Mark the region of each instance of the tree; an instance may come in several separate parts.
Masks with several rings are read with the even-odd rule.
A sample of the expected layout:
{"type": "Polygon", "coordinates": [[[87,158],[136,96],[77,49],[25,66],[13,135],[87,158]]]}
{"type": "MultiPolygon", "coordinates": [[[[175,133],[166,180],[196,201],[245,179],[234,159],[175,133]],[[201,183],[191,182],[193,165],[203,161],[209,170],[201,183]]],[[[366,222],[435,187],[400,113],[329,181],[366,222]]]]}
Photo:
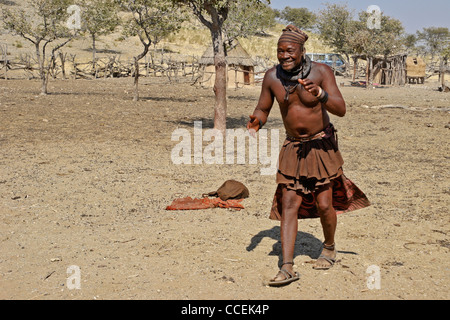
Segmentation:
{"type": "Polygon", "coordinates": [[[357,54],[364,54],[371,57],[378,55],[388,56],[394,54],[400,50],[401,50],[403,41],[402,37],[404,29],[401,22],[398,20],[382,14],[380,26],[379,28],[369,28],[367,24],[369,16],[368,12],[362,11],[359,15],[359,21],[355,21],[351,23],[346,36],[348,49],[357,54]]]}
{"type": "MultiPolygon", "coordinates": [[[[38,63],[41,82],[41,94],[45,96],[48,92],[47,87],[50,67],[54,64],[56,58],[55,52],[71,41],[77,32],[70,32],[67,23],[69,18],[68,9],[71,4],[69,0],[30,0],[29,3],[31,10],[27,11],[20,9],[15,10],[5,9],[2,12],[5,28],[29,41],[35,46],[35,50],[38,63]],[[50,60],[47,62],[47,49],[51,48],[50,60]],[[49,45],[54,43],[53,47],[49,45]]],[[[76,9],[73,14],[77,14],[76,9]]]]}
{"type": "Polygon", "coordinates": [[[80,5],[82,9],[82,15],[83,19],[82,28],[82,32],[89,34],[92,40],[93,63],[94,69],[96,65],[96,41],[99,36],[110,34],[119,26],[120,22],[118,15],[118,8],[114,0],[81,0],[80,5]]]}
{"type": "Polygon", "coordinates": [[[423,43],[426,49],[427,53],[431,55],[433,61],[436,55],[440,57],[440,74],[441,88],[444,89],[445,85],[445,72],[444,67],[448,64],[448,60],[450,57],[450,32],[448,28],[444,27],[432,27],[428,28],[423,28],[422,32],[418,31],[417,34],[418,40],[423,43]]]}
{"type": "Polygon", "coordinates": [[[275,13],[266,2],[255,2],[246,0],[248,1],[237,1],[234,5],[230,6],[230,11],[228,17],[223,26],[224,36],[224,42],[230,47],[235,39],[258,35],[264,35],[266,30],[275,26],[275,13]]]}
{"type": "Polygon", "coordinates": [[[152,43],[156,43],[166,36],[170,33],[178,31],[185,16],[174,7],[172,2],[165,0],[116,0],[120,7],[126,11],[131,15],[124,25],[124,31],[127,36],[138,36],[143,46],[143,52],[134,57],[135,73],[134,83],[135,87],[134,101],[139,101],[139,96],[138,86],[139,78],[139,61],[146,56],[152,43]]]}
{"type": "Polygon", "coordinates": [[[415,34],[406,34],[403,39],[403,43],[406,50],[408,54],[414,51],[418,52],[417,51],[416,45],[418,40],[415,34]]]}
{"type": "Polygon", "coordinates": [[[315,26],[317,18],[315,14],[306,8],[292,8],[287,6],[280,12],[279,17],[283,20],[288,23],[293,24],[301,29],[311,31],[315,26]]]}
{"type": "Polygon", "coordinates": [[[320,10],[317,15],[317,22],[316,26],[319,31],[320,37],[324,42],[327,45],[334,48],[339,53],[344,54],[347,58],[348,61],[351,50],[348,46],[348,41],[347,37],[352,24],[354,12],[348,8],[347,4],[336,4],[326,3],[324,9],[320,10]]]}
{"type": "Polygon", "coordinates": [[[427,49],[427,53],[431,55],[433,60],[436,54],[440,56],[442,52],[448,44],[448,39],[450,39],[450,32],[448,28],[444,27],[428,27],[430,28],[425,28],[421,31],[417,31],[417,37],[418,41],[423,43],[427,49]]]}
{"type": "MultiPolygon", "coordinates": [[[[214,91],[215,95],[214,118],[214,128],[224,133],[226,129],[227,97],[226,99],[227,76],[226,54],[225,43],[224,24],[239,2],[245,2],[256,5],[260,4],[262,0],[245,0],[243,1],[233,0],[171,0],[181,6],[188,6],[201,23],[209,29],[211,36],[214,55],[215,75],[214,91]]],[[[247,15],[247,19],[253,19],[247,15]]]]}
{"type": "MultiPolygon", "coordinates": [[[[381,14],[381,19],[379,28],[369,28],[367,22],[370,15],[364,11],[359,14],[359,21],[354,21],[350,24],[346,34],[348,48],[353,54],[366,55],[369,67],[369,75],[373,76],[373,58],[378,55],[383,55],[385,59],[389,56],[397,53],[402,50],[403,40],[402,36],[404,31],[402,24],[399,20],[381,14]]],[[[369,78],[368,85],[373,81],[369,78]]]]}

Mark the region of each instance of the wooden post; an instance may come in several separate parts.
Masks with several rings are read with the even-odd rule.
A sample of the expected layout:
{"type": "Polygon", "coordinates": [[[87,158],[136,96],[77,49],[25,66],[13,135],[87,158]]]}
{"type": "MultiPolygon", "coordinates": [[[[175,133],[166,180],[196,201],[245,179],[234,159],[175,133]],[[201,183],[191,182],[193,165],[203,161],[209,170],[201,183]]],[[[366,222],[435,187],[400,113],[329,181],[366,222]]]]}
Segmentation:
{"type": "Polygon", "coordinates": [[[5,80],[8,80],[7,72],[8,68],[7,52],[8,52],[7,48],[7,44],[2,44],[0,48],[2,52],[2,62],[4,70],[5,70],[4,73],[5,80]]]}
{"type": "Polygon", "coordinates": [[[336,69],[336,57],[334,54],[332,57],[332,67],[334,75],[335,75],[337,74],[336,69]]]}
{"type": "Polygon", "coordinates": [[[65,65],[66,55],[61,51],[59,51],[59,57],[61,62],[62,74],[63,79],[66,80],[65,65]]]}
{"type": "Polygon", "coordinates": [[[353,81],[357,80],[356,79],[357,67],[357,63],[358,59],[355,55],[353,58],[354,64],[353,77],[353,81]]]}
{"type": "Polygon", "coordinates": [[[370,87],[369,86],[370,76],[371,67],[370,69],[370,59],[367,55],[366,62],[367,60],[366,73],[366,88],[370,87]]]}
{"type": "Polygon", "coordinates": [[[1,46],[2,54],[3,66],[5,70],[4,72],[5,80],[8,80],[7,72],[8,68],[7,52],[8,52],[7,48],[7,44],[5,44],[1,46]]]}

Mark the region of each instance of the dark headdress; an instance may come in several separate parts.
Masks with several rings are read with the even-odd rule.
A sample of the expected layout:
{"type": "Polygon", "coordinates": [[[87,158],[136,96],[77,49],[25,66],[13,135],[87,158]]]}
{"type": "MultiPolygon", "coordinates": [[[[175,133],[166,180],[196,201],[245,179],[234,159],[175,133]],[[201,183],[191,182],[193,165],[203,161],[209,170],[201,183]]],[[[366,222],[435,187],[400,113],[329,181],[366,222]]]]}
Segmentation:
{"type": "Polygon", "coordinates": [[[289,25],[284,29],[282,30],[283,32],[279,39],[278,43],[283,42],[288,42],[297,43],[301,45],[303,45],[308,39],[309,38],[307,34],[295,26],[293,25],[289,25]]]}

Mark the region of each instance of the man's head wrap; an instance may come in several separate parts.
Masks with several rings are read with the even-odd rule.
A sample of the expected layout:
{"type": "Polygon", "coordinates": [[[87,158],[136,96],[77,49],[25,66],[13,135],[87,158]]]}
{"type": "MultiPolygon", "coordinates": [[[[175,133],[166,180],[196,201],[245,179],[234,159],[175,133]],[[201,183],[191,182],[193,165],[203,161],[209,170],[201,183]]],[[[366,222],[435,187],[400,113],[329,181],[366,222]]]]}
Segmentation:
{"type": "Polygon", "coordinates": [[[283,42],[289,42],[296,43],[301,45],[305,45],[304,44],[308,39],[309,38],[307,34],[295,26],[293,25],[289,25],[284,29],[282,30],[283,32],[278,41],[278,43],[283,42]]]}

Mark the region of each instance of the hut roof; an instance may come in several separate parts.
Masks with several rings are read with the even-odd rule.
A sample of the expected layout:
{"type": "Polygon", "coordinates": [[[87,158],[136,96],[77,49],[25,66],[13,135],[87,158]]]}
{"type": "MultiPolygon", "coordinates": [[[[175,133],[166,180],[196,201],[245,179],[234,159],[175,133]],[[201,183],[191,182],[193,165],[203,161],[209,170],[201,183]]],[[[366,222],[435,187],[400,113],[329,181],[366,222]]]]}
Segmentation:
{"type": "MultiPolygon", "coordinates": [[[[255,66],[255,63],[251,57],[246,50],[240,45],[239,41],[236,46],[227,52],[226,62],[230,65],[253,66],[255,66]]],[[[200,64],[209,65],[214,65],[214,61],[213,46],[207,48],[200,60],[200,64]]]]}

